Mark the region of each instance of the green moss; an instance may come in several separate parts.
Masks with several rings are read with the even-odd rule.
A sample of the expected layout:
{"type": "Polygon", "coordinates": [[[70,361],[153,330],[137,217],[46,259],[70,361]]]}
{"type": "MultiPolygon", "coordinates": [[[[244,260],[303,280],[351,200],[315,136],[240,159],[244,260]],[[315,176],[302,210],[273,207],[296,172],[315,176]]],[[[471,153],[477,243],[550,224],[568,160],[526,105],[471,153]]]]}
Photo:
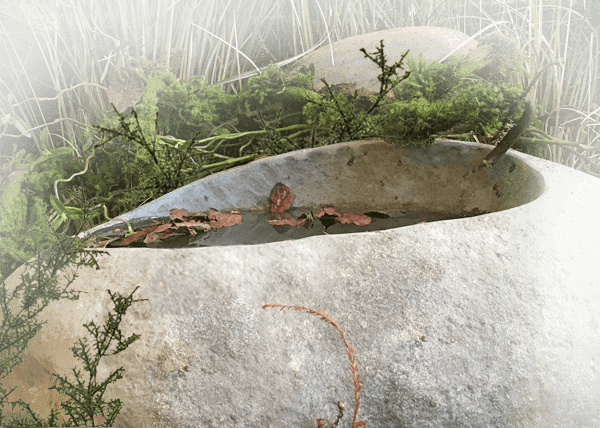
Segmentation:
{"type": "MultiPolygon", "coordinates": [[[[325,102],[307,104],[304,108],[308,123],[333,130],[343,128],[346,132],[338,132],[338,136],[344,141],[372,136],[381,136],[396,143],[424,145],[432,142],[431,136],[447,130],[460,123],[472,129],[480,126],[489,133],[509,121],[518,119],[523,111],[520,101],[522,97],[522,88],[519,84],[491,82],[476,76],[476,72],[487,75],[481,71],[489,67],[490,59],[474,57],[458,58],[451,57],[443,63],[428,63],[421,58],[413,59],[407,51],[408,73],[398,78],[392,78],[389,70],[384,70],[381,95],[390,89],[383,90],[383,82],[395,85],[393,90],[395,101],[382,104],[379,109],[374,102],[366,111],[359,109],[354,116],[348,112],[360,105],[357,95],[351,100],[344,94],[334,94],[325,102]]],[[[378,57],[373,60],[383,67],[383,44],[378,57]]]]}

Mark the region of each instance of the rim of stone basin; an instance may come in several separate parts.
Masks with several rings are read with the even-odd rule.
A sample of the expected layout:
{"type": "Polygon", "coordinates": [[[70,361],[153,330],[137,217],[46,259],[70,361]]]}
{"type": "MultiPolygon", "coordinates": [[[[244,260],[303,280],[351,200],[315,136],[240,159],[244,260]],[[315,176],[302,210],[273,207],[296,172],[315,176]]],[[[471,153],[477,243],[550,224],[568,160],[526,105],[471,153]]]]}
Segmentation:
{"type": "Polygon", "coordinates": [[[348,142],[291,152],[257,160],[245,165],[220,172],[189,184],[129,212],[80,234],[82,238],[92,234],[105,235],[129,222],[134,228],[155,219],[169,218],[169,211],[176,208],[196,212],[239,210],[261,212],[268,212],[270,191],[277,182],[285,184],[295,196],[292,206],[318,210],[323,206],[333,206],[339,211],[356,213],[377,211],[390,214],[402,210],[436,212],[454,217],[464,217],[501,211],[526,204],[538,198],[544,192],[544,180],[541,174],[525,162],[529,156],[511,150],[492,168],[477,169],[492,147],[476,143],[441,140],[428,147],[402,147],[377,139],[348,142]]]}

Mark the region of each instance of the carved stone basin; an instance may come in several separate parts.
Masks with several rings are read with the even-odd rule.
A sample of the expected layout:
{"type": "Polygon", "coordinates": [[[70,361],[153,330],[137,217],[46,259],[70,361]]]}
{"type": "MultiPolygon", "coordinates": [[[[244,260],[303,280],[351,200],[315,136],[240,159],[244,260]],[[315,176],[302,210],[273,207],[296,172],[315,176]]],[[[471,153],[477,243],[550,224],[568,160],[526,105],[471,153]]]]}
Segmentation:
{"type": "MultiPolygon", "coordinates": [[[[131,220],[165,216],[172,207],[194,210],[246,208],[265,209],[272,184],[282,181],[296,194],[296,206],[315,207],[328,203],[343,209],[429,209],[481,215],[372,232],[322,236],[256,245],[235,245],[188,249],[108,249],[109,255],[99,257],[101,270],[82,270],[71,289],[84,291],[78,301],[53,301],[38,318],[47,322],[23,354],[28,360],[2,381],[6,388],[18,385],[10,400],[21,398],[46,417],[53,372],[73,379],[71,367],[83,368],[68,348],[87,333],[82,323],[103,324],[114,308],[106,289],[128,296],[139,286],[132,298],[149,300],[134,303],[120,323],[124,338],[136,333],[142,337],[120,354],[100,360],[98,382],[122,366],[125,376],[107,387],[104,401],[119,398],[125,403],[115,427],[258,426],[314,427],[317,418],[336,419],[338,400],[347,407],[339,426],[350,426],[354,411],[354,385],[345,345],[335,327],[307,312],[262,308],[267,303],[319,308],[339,324],[353,348],[361,386],[357,420],[374,427],[600,427],[600,265],[598,261],[600,180],[560,165],[511,151],[492,168],[471,173],[491,148],[471,143],[442,142],[427,148],[400,148],[376,140],[346,143],[267,158],[194,182],[122,217],[131,220]]],[[[8,279],[8,292],[16,286],[19,270],[8,279]]],[[[96,227],[95,232],[107,232],[121,223],[96,227]]]]}
{"type": "MultiPolygon", "coordinates": [[[[135,226],[146,223],[151,219],[168,217],[170,209],[181,208],[193,211],[207,211],[212,208],[222,211],[235,209],[262,212],[269,211],[269,194],[274,184],[281,181],[296,195],[292,206],[316,212],[323,206],[333,206],[339,211],[357,213],[374,210],[396,216],[406,212],[429,211],[452,217],[463,217],[504,210],[531,202],[543,192],[543,177],[517,157],[507,156],[495,168],[480,172],[474,176],[466,173],[478,165],[489,149],[483,145],[446,141],[425,148],[401,147],[378,140],[345,143],[309,150],[304,150],[258,160],[248,165],[231,169],[185,186],[120,217],[135,226]]],[[[126,225],[121,221],[112,221],[92,229],[87,233],[104,233],[126,225]]]]}

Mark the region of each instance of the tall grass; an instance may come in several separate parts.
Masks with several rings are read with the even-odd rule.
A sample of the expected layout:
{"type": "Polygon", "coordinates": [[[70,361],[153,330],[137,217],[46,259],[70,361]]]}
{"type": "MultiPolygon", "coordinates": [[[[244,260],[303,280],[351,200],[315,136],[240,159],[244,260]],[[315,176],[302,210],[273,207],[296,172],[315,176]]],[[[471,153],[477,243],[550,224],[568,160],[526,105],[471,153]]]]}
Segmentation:
{"type": "Polygon", "coordinates": [[[576,2],[572,0],[503,0],[494,2],[481,0],[460,1],[358,0],[151,0],[141,2],[106,0],[87,2],[78,0],[10,1],[0,12],[0,107],[0,162],[7,163],[22,147],[39,156],[44,150],[40,137],[47,128],[50,147],[71,146],[75,155],[84,159],[91,149],[93,138],[86,138],[83,131],[101,118],[109,106],[108,93],[112,82],[126,70],[142,61],[161,62],[171,68],[181,80],[198,75],[214,85],[238,77],[224,86],[228,92],[236,92],[243,83],[242,75],[306,52],[320,42],[329,43],[351,36],[390,28],[414,25],[444,26],[473,35],[491,23],[506,21],[495,28],[514,37],[527,55],[526,68],[534,74],[552,62],[560,61],[562,66],[547,68],[535,89],[548,134],[555,139],[572,141],[584,145],[566,149],[551,144],[547,149],[551,160],[592,172],[573,151],[598,159],[599,109],[600,89],[598,85],[598,25],[600,6],[595,2],[576,2]]]}

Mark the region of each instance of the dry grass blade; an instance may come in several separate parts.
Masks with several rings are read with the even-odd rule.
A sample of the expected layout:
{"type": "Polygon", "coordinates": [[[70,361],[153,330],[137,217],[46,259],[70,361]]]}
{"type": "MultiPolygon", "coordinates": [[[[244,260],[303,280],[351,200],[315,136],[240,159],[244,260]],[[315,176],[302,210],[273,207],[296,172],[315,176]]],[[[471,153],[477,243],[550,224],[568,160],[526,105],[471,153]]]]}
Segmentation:
{"type": "Polygon", "coordinates": [[[356,421],[360,402],[359,392],[362,388],[360,381],[360,377],[355,359],[354,350],[347,340],[345,333],[337,323],[328,315],[322,310],[315,311],[314,309],[302,306],[275,304],[265,304],[261,308],[278,307],[282,310],[286,308],[290,308],[296,310],[303,310],[313,315],[317,315],[337,329],[342,338],[348,354],[354,385],[354,395],[355,403],[352,424],[352,428],[357,427],[365,426],[367,422],[365,421],[356,421]]]}

